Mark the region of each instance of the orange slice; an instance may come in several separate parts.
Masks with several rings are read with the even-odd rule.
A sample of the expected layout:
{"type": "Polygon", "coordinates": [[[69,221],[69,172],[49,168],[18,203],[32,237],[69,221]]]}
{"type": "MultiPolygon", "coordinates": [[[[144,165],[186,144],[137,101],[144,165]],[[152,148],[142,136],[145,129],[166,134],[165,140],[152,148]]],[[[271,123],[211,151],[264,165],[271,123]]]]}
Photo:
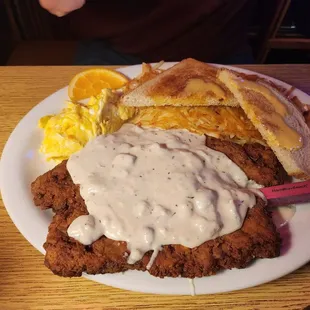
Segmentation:
{"type": "Polygon", "coordinates": [[[102,89],[107,88],[115,89],[119,88],[123,86],[128,82],[128,78],[122,74],[116,71],[108,69],[102,68],[96,68],[83,71],[74,76],[74,77],[70,82],[68,90],[68,94],[71,100],[76,101],[98,95],[102,89]]]}

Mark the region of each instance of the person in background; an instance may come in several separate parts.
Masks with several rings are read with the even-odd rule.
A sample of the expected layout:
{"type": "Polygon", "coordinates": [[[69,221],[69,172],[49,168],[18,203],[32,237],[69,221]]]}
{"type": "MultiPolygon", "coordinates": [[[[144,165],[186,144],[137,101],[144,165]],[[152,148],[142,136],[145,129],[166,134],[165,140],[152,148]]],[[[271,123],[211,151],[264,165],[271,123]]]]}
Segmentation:
{"type": "Polygon", "coordinates": [[[42,7],[51,13],[60,17],[67,15],[74,35],[83,39],[78,48],[74,64],[85,65],[131,65],[143,62],[177,61],[190,57],[203,61],[226,64],[250,63],[254,62],[251,49],[247,42],[247,26],[256,0],[129,0],[125,1],[117,0],[110,1],[100,0],[95,1],[75,0],[39,0],[42,7]]]}

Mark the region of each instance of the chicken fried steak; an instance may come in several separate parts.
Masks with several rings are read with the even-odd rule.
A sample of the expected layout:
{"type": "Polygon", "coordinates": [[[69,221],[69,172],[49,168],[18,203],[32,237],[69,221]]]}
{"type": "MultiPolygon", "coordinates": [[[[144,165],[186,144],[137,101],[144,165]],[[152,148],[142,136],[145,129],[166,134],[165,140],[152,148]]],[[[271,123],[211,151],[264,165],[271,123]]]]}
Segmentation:
{"type": "Polygon", "coordinates": [[[266,187],[271,186],[280,185],[289,180],[289,177],[279,161],[270,148],[257,143],[241,145],[228,141],[220,140],[206,135],[206,145],[210,148],[223,153],[242,169],[248,177],[248,178],[253,180],[257,183],[266,187]]]}
{"type": "MultiPolygon", "coordinates": [[[[132,265],[127,263],[128,250],[125,242],[114,241],[103,236],[89,246],[85,246],[67,235],[67,230],[72,221],[79,216],[88,214],[86,206],[79,192],[79,186],[73,183],[66,167],[66,160],[53,169],[39,177],[32,184],[32,190],[35,205],[42,209],[52,208],[55,214],[49,228],[47,239],[44,245],[46,251],[45,264],[55,274],[66,277],[81,276],[83,271],[90,274],[113,273],[120,272],[130,269],[146,271],[146,266],[153,251],[146,252],[141,260],[132,265]]],[[[280,239],[269,213],[266,209],[262,200],[258,197],[256,205],[248,211],[242,228],[230,234],[208,241],[193,249],[178,245],[165,245],[159,253],[149,271],[155,277],[176,277],[180,276],[191,278],[211,275],[222,269],[243,268],[256,258],[272,258],[278,256],[280,252],[280,239]]],[[[235,162],[251,179],[265,186],[282,184],[287,176],[282,167],[271,150],[258,144],[241,146],[236,144],[207,137],[206,142],[208,147],[223,152],[235,162]]]]}

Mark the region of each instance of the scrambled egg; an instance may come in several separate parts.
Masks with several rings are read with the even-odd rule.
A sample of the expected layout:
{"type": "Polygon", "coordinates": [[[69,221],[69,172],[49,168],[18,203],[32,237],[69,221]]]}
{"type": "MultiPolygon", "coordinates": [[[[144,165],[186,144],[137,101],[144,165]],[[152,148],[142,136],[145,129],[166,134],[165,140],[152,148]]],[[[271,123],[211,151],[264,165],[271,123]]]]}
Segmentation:
{"type": "Polygon", "coordinates": [[[88,141],[101,134],[111,133],[118,130],[124,122],[118,115],[116,103],[119,96],[118,94],[109,89],[104,89],[98,96],[90,98],[87,104],[76,103],[67,101],[67,106],[57,115],[50,115],[42,117],[39,121],[39,127],[44,130],[44,138],[40,148],[40,152],[46,155],[48,160],[54,160],[58,162],[67,159],[70,155],[83,148],[88,141]]]}

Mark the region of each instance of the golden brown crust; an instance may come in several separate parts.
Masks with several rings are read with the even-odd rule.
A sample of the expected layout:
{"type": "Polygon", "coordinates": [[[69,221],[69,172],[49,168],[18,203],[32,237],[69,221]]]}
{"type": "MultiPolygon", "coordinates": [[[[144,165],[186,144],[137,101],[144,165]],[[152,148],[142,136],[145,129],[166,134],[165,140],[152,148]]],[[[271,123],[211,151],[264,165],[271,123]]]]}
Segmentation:
{"type": "Polygon", "coordinates": [[[206,136],[206,145],[215,150],[223,153],[238,165],[245,173],[249,178],[264,186],[273,186],[285,183],[291,180],[280,163],[270,148],[257,143],[255,144],[246,144],[242,146],[233,142],[225,141],[206,136]]]}
{"type": "MultiPolygon", "coordinates": [[[[142,260],[133,265],[127,264],[128,249],[125,242],[114,241],[103,236],[90,246],[84,246],[67,235],[67,229],[74,219],[83,214],[87,214],[87,210],[84,202],[80,195],[78,186],[73,183],[66,167],[65,161],[53,169],[36,179],[32,184],[32,190],[35,204],[42,209],[52,208],[56,213],[53,218],[44,247],[46,251],[45,263],[55,274],[68,277],[79,276],[84,272],[91,274],[120,272],[130,269],[145,270],[151,255],[151,251],[145,254],[142,260]]],[[[153,275],[159,277],[169,276],[174,277],[182,276],[191,278],[212,275],[222,269],[243,268],[256,258],[269,258],[278,256],[280,251],[280,238],[269,214],[265,208],[262,200],[258,199],[256,206],[249,211],[241,229],[231,234],[208,241],[198,247],[191,249],[178,245],[166,245],[159,254],[149,272],[153,275]]],[[[262,162],[270,162],[269,155],[262,150],[262,162]]],[[[270,176],[276,180],[277,169],[274,169],[270,176]]],[[[253,180],[261,181],[259,177],[253,174],[253,180]]],[[[249,164],[245,161],[240,160],[240,166],[249,164]]],[[[278,179],[277,184],[283,181],[278,179]]]]}

